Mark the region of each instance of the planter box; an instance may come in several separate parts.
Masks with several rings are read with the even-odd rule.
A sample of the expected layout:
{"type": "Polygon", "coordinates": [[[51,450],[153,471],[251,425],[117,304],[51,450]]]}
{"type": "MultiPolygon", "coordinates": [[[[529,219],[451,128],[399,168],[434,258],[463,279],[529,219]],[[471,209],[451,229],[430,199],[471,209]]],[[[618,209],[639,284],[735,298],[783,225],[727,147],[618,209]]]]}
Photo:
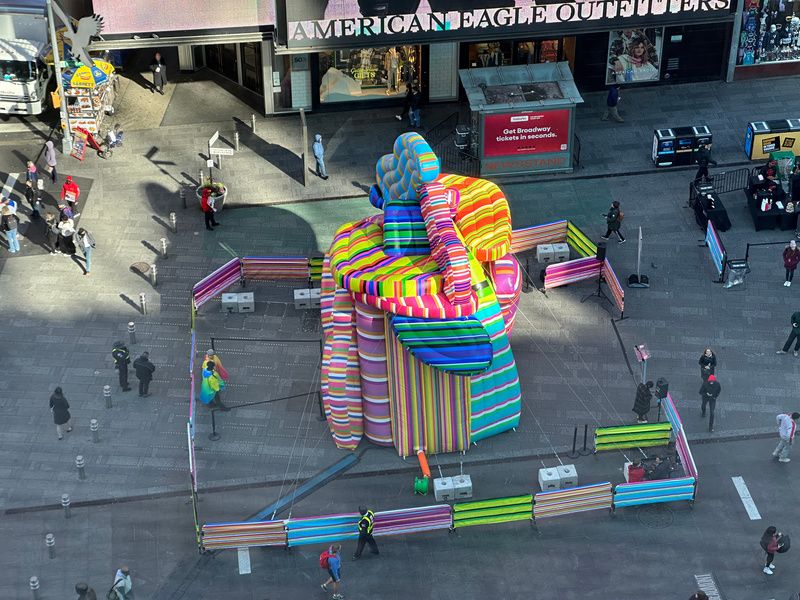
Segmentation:
{"type": "MultiPolygon", "coordinates": [[[[227,187],[221,195],[215,196],[215,207],[218,214],[223,209],[227,192],[227,187]]],[[[198,187],[196,190],[196,196],[198,200],[198,207],[202,199],[202,187],[198,187]]]]}

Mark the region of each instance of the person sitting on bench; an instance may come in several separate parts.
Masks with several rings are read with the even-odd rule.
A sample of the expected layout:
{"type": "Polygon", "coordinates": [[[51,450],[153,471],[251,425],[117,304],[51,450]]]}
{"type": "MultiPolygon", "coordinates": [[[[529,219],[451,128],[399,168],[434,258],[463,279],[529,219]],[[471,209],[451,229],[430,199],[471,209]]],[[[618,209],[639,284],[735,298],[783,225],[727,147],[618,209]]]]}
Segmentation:
{"type": "Polygon", "coordinates": [[[647,478],[650,480],[656,480],[669,479],[673,470],[673,468],[669,461],[664,460],[661,456],[656,457],[654,465],[647,478]]]}
{"type": "Polygon", "coordinates": [[[628,469],[628,483],[633,483],[640,482],[644,480],[646,475],[646,472],[640,461],[634,459],[628,469]]]}

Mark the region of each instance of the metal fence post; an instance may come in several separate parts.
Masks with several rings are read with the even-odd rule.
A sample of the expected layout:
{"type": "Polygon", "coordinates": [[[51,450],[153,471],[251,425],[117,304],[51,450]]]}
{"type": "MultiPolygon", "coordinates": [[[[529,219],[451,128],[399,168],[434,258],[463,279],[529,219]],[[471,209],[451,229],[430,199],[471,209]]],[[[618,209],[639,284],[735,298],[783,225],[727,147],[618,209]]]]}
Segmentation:
{"type": "Polygon", "coordinates": [[[109,385],[105,385],[103,389],[103,395],[105,399],[106,408],[111,410],[112,406],[111,388],[109,385]]]}
{"type": "MultiPolygon", "coordinates": [[[[173,233],[177,234],[177,224],[176,213],[174,212],[170,212],[169,217],[173,233]]],[[[185,194],[183,199],[184,203],[184,208],[186,208],[185,199],[185,194]]]]}
{"type": "Polygon", "coordinates": [[[185,187],[181,186],[179,190],[179,193],[183,208],[185,209],[187,208],[187,204],[185,187]]]}
{"type": "Polygon", "coordinates": [[[146,294],[143,292],[139,294],[140,304],[140,308],[142,315],[147,315],[146,300],[146,294]]]}
{"type": "Polygon", "coordinates": [[[92,433],[92,439],[93,443],[97,443],[100,441],[99,436],[99,424],[97,419],[90,419],[90,430],[92,433]]]}
{"type": "Polygon", "coordinates": [[[45,542],[48,550],[48,554],[50,559],[55,559],[55,539],[53,533],[48,533],[45,537],[45,542]]]}
{"type": "Polygon", "coordinates": [[[155,288],[157,285],[157,268],[155,264],[150,265],[150,275],[151,285],[155,288]]]}
{"type": "Polygon", "coordinates": [[[234,148],[237,153],[240,149],[240,139],[238,129],[234,128],[234,132],[233,136],[234,140],[234,148]]]}
{"type": "Polygon", "coordinates": [[[39,594],[40,584],[37,576],[32,576],[29,581],[30,591],[31,589],[33,600],[39,600],[39,594]]]}
{"type": "Polygon", "coordinates": [[[216,422],[215,417],[216,409],[211,411],[212,421],[212,431],[208,436],[211,441],[217,441],[222,437],[217,433],[216,428],[216,422]]]}
{"type": "Polygon", "coordinates": [[[165,259],[167,258],[167,239],[162,237],[160,239],[162,254],[162,258],[165,259]]]}
{"type": "Polygon", "coordinates": [[[75,462],[77,468],[78,474],[80,480],[86,480],[85,465],[85,461],[83,455],[77,455],[75,462]]]}
{"type": "Polygon", "coordinates": [[[252,132],[255,136],[256,132],[256,117],[255,113],[251,113],[251,126],[252,132]]]}
{"type": "Polygon", "coordinates": [[[129,334],[130,344],[134,346],[137,342],[136,343],[135,326],[135,322],[128,322],[127,329],[129,334]]]}
{"type": "Polygon", "coordinates": [[[65,518],[67,519],[71,518],[70,499],[69,494],[62,494],[61,499],[61,504],[65,514],[65,518]]]}

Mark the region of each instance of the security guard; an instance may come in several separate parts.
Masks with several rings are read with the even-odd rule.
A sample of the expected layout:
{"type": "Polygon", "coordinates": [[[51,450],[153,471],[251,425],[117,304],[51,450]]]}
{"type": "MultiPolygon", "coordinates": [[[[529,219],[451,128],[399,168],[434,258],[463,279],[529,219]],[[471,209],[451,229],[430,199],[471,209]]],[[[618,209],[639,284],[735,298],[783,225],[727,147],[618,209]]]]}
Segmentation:
{"type": "Polygon", "coordinates": [[[358,526],[359,534],[357,547],[353,559],[358,560],[364,548],[365,544],[369,544],[370,548],[372,554],[378,555],[379,551],[372,534],[375,516],[373,511],[363,506],[359,506],[359,511],[362,516],[358,522],[358,526]]]}
{"type": "Polygon", "coordinates": [[[118,371],[119,380],[119,384],[123,392],[126,392],[132,390],[128,383],[128,365],[130,362],[130,352],[122,341],[115,342],[111,353],[115,363],[115,367],[118,371]]]}

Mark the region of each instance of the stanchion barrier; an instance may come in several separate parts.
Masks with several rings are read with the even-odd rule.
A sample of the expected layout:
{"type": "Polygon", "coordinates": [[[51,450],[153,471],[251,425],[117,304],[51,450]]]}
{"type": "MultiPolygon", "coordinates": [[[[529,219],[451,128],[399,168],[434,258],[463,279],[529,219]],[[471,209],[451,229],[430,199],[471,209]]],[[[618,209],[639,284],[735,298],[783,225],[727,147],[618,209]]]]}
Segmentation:
{"type": "Polygon", "coordinates": [[[462,503],[458,503],[453,506],[453,529],[467,526],[491,524],[527,520],[531,520],[533,516],[533,495],[525,495],[462,503]]]}
{"type": "Polygon", "coordinates": [[[202,529],[202,545],[204,550],[229,549],[244,547],[264,546],[273,547],[285,547],[287,543],[286,523],[283,519],[274,521],[242,522],[211,524],[203,524],[202,529]]]}
{"type": "Polygon", "coordinates": [[[612,509],[612,485],[609,481],[601,483],[560,490],[537,493],[534,498],[533,515],[535,520],[551,517],[594,510],[607,509],[612,509]]]}
{"type": "Polygon", "coordinates": [[[661,503],[685,500],[689,501],[693,500],[696,481],[694,477],[679,478],[620,484],[615,487],[613,503],[615,508],[648,504],[661,503]]]}
{"type": "Polygon", "coordinates": [[[595,428],[595,436],[594,440],[595,452],[606,450],[649,447],[665,445],[669,443],[672,430],[671,423],[662,423],[640,424],[599,428],[595,428]]]}

